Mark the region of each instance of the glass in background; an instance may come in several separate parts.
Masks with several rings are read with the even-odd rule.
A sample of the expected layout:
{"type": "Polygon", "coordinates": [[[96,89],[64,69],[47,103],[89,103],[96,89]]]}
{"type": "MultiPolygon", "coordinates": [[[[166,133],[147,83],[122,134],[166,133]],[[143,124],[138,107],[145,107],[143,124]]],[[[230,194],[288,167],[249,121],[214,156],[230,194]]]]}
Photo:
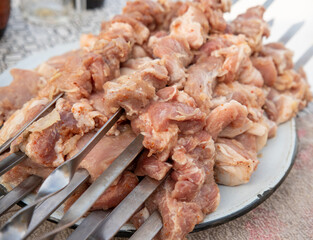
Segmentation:
{"type": "Polygon", "coordinates": [[[70,0],[21,0],[20,3],[21,12],[26,19],[34,23],[38,23],[59,24],[69,21],[70,14],[73,8],[72,1],[70,0]]]}
{"type": "MultiPolygon", "coordinates": [[[[63,23],[68,21],[72,13],[74,8],[79,12],[88,9],[92,9],[99,8],[103,7],[104,0],[20,0],[20,5],[21,11],[24,17],[31,22],[35,23],[50,24],[58,24],[63,23]]],[[[5,0],[0,0],[0,1],[7,1],[5,0]]]]}

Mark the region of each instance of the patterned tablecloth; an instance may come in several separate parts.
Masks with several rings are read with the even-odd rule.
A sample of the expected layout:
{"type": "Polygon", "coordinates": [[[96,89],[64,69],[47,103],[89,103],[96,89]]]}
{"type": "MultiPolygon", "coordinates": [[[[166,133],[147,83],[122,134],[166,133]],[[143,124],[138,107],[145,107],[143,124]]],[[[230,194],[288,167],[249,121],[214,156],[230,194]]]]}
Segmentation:
{"type": "MultiPolygon", "coordinates": [[[[286,179],[276,192],[268,199],[258,207],[243,216],[223,225],[200,232],[188,235],[188,239],[293,239],[313,239],[313,163],[312,159],[313,153],[313,104],[309,104],[311,105],[297,117],[297,130],[299,138],[299,147],[294,166],[286,179]]],[[[11,67],[22,59],[36,51],[44,50],[59,44],[66,43],[78,40],[81,33],[86,32],[98,33],[100,22],[111,17],[117,13],[119,13],[124,5],[124,0],[116,0],[106,1],[105,8],[101,10],[85,12],[78,15],[74,15],[67,24],[56,26],[43,26],[31,24],[22,17],[17,0],[12,0],[11,14],[7,30],[4,36],[0,41],[0,73],[6,69],[11,67]]],[[[44,233],[53,229],[56,224],[46,221],[29,239],[35,239],[44,233]]],[[[15,207],[4,216],[0,218],[1,226],[19,207],[15,207]]],[[[57,239],[66,239],[72,230],[70,229],[61,233],[57,239]]]]}

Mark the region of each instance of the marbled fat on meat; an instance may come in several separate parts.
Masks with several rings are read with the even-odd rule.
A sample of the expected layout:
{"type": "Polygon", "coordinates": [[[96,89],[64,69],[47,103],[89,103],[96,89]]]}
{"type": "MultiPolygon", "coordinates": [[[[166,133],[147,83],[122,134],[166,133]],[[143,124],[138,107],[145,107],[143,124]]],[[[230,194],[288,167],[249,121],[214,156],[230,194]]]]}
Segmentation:
{"type": "MultiPolygon", "coordinates": [[[[185,239],[188,233],[209,214],[216,210],[220,200],[219,189],[216,183],[232,186],[248,183],[259,162],[257,154],[276,133],[278,124],[285,122],[306,106],[312,97],[306,77],[302,69],[298,71],[293,70],[292,52],[280,43],[262,44],[262,39],[269,36],[269,28],[263,17],[265,9],[260,6],[251,8],[231,22],[226,22],[222,13],[230,11],[231,0],[200,0],[181,2],[135,0],[128,3],[121,14],[102,24],[100,33],[83,35],[81,39],[81,48],[51,59],[37,67],[34,71],[14,70],[15,80],[11,85],[0,89],[0,124],[5,121],[0,133],[0,145],[4,142],[43,108],[58,92],[65,92],[64,96],[58,100],[55,109],[29,127],[11,146],[11,152],[22,150],[29,158],[6,173],[3,179],[8,182],[19,183],[33,173],[45,178],[52,170],[78,152],[101,126],[121,107],[126,112],[79,165],[90,173],[90,179],[66,203],[66,209],[88,188],[138,134],[143,134],[145,149],[135,162],[124,171],[95,203],[91,210],[113,208],[123,200],[127,194],[133,190],[143,175],[159,180],[166,178],[163,183],[131,219],[136,227],[140,226],[154,210],[159,210],[163,220],[163,228],[156,238],[168,240],[185,239]],[[20,98],[15,98],[25,85],[28,94],[20,98]],[[21,84],[21,77],[25,77],[25,81],[21,84]]],[[[0,158],[6,157],[9,153],[5,153],[0,158]]]]}

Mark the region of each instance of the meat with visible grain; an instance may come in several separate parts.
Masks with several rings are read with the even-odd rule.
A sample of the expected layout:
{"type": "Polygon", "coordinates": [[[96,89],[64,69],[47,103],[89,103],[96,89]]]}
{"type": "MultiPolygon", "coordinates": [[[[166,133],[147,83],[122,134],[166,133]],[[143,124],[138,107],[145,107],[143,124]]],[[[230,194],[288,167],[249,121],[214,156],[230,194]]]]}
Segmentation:
{"type": "Polygon", "coordinates": [[[307,105],[312,97],[306,77],[302,70],[298,72],[292,69],[292,52],[280,43],[262,44],[262,38],[270,35],[267,23],[263,20],[264,8],[260,6],[248,9],[245,13],[238,16],[233,22],[227,23],[222,14],[230,9],[231,0],[199,0],[192,2],[179,2],[136,0],[128,3],[121,14],[103,23],[99,35],[85,35],[82,39],[82,49],[48,60],[35,70],[40,76],[45,87],[39,91],[39,96],[26,103],[22,109],[16,112],[7,120],[0,132],[0,143],[4,141],[15,133],[16,129],[25,123],[59,92],[64,91],[65,95],[57,103],[55,109],[34,123],[11,146],[11,151],[22,150],[31,158],[18,165],[4,175],[6,181],[20,182],[32,173],[44,177],[61,163],[76,154],[117,109],[121,107],[127,111],[82,161],[79,168],[86,168],[91,177],[66,204],[67,209],[82,193],[114,160],[139,133],[145,136],[143,144],[146,148],[138,159],[122,173],[97,201],[92,210],[114,208],[138,183],[138,176],[149,176],[158,180],[167,177],[163,183],[134,216],[132,220],[138,228],[155,209],[161,213],[163,225],[158,237],[165,240],[184,239],[189,232],[209,214],[216,209],[220,201],[219,190],[215,182],[231,186],[247,183],[258,165],[257,152],[264,147],[268,139],[275,136],[278,124],[288,120],[307,105]]]}
{"type": "MultiPolygon", "coordinates": [[[[94,181],[101,175],[103,171],[107,169],[108,167],[115,159],[127,146],[129,144],[134,140],[135,134],[130,130],[129,126],[125,126],[120,128],[120,134],[116,136],[104,136],[99,142],[86,156],[80,164],[80,168],[85,168],[89,173],[91,175],[90,182],[94,181]]],[[[91,139],[95,132],[93,132],[86,134],[76,143],[74,148],[67,157],[68,158],[75,155],[78,151],[80,149],[91,139]]]]}
{"type": "Polygon", "coordinates": [[[284,71],[288,69],[292,69],[293,67],[292,56],[293,58],[293,52],[285,47],[282,43],[270,43],[263,46],[260,52],[260,56],[267,57],[271,57],[276,67],[277,73],[282,75],[284,71]]]}
{"type": "Polygon", "coordinates": [[[257,6],[255,7],[250,8],[243,14],[239,15],[236,19],[231,22],[231,29],[233,34],[242,34],[246,36],[247,41],[249,44],[252,50],[257,52],[261,50],[262,48],[262,40],[263,36],[268,37],[270,33],[268,23],[263,19],[263,15],[265,11],[265,8],[261,6],[257,6]]]}
{"type": "Polygon", "coordinates": [[[248,182],[252,174],[255,170],[258,164],[258,161],[256,157],[256,147],[253,147],[253,143],[255,146],[255,136],[251,135],[243,135],[249,137],[247,146],[243,145],[241,142],[234,139],[218,138],[215,144],[216,149],[215,168],[215,178],[218,183],[223,184],[229,186],[234,186],[242,184],[248,182]],[[251,149],[249,152],[249,148],[251,149]]]}
{"type": "Polygon", "coordinates": [[[222,64],[222,59],[214,57],[209,57],[205,58],[203,57],[197,62],[188,69],[188,77],[184,89],[184,91],[190,95],[196,101],[197,105],[203,112],[208,113],[210,112],[211,105],[211,101],[213,97],[213,92],[215,87],[217,83],[217,77],[220,73],[220,71],[222,64]]]}
{"type": "Polygon", "coordinates": [[[265,86],[266,85],[272,87],[276,81],[277,79],[277,71],[274,63],[272,58],[270,57],[252,57],[251,59],[254,67],[260,72],[263,78],[265,86]]]}
{"type": "Polygon", "coordinates": [[[39,99],[34,98],[24,104],[22,108],[13,113],[4,124],[0,131],[0,144],[2,144],[10,138],[14,136],[18,131],[20,129],[28,122],[36,116],[45,106],[49,101],[47,98],[39,99]]]}
{"type": "Polygon", "coordinates": [[[174,84],[178,86],[178,88],[182,88],[186,79],[185,67],[192,61],[193,57],[190,47],[186,39],[181,37],[173,36],[166,36],[158,37],[154,36],[150,38],[148,45],[152,50],[155,57],[159,57],[163,60],[168,72],[170,77],[169,81],[169,85],[174,85],[174,84]]]}
{"type": "Polygon", "coordinates": [[[175,19],[172,23],[170,27],[170,34],[174,36],[183,36],[187,41],[190,47],[194,49],[201,47],[204,42],[209,30],[209,26],[208,21],[201,8],[198,8],[197,5],[188,5],[186,11],[180,16],[175,19]]]}
{"type": "Polygon", "coordinates": [[[249,119],[256,121],[260,119],[263,114],[262,108],[265,103],[265,99],[266,97],[263,90],[260,88],[252,85],[248,85],[237,82],[227,83],[221,83],[217,85],[214,91],[214,98],[224,98],[224,103],[230,100],[235,100],[243,105],[247,107],[249,119]]]}
{"type": "Polygon", "coordinates": [[[149,104],[139,116],[138,118],[132,121],[132,127],[135,132],[141,132],[145,137],[143,143],[144,146],[150,150],[149,156],[154,153],[159,153],[169,149],[176,144],[178,132],[189,134],[195,133],[196,132],[203,128],[205,120],[205,115],[197,108],[193,99],[185,93],[176,89],[175,87],[167,87],[158,92],[159,99],[149,104]]]}
{"type": "Polygon", "coordinates": [[[99,209],[107,210],[116,206],[135,188],[138,183],[138,179],[137,179],[136,175],[128,171],[126,171],[120,175],[122,176],[106,190],[97,200],[91,208],[91,211],[99,209]]]}
{"type": "Polygon", "coordinates": [[[180,135],[177,146],[173,149],[172,159],[173,161],[173,172],[166,180],[164,184],[150,197],[146,203],[146,207],[150,212],[157,208],[161,214],[163,219],[166,223],[163,227],[159,236],[162,239],[182,239],[194,226],[202,221],[205,214],[209,214],[215,210],[219,203],[220,198],[218,188],[214,180],[214,173],[213,169],[214,163],[214,144],[209,134],[204,131],[200,131],[194,135],[180,135]]]}
{"type": "Polygon", "coordinates": [[[228,128],[232,129],[238,133],[241,133],[247,130],[247,124],[249,124],[247,107],[234,100],[231,101],[222,105],[217,107],[211,111],[207,118],[206,125],[206,129],[210,134],[215,141],[219,134],[226,130],[228,128]],[[238,129],[242,130],[238,132],[238,129]]]}
{"type": "Polygon", "coordinates": [[[106,103],[109,107],[111,113],[114,113],[119,107],[123,107],[126,111],[128,117],[133,118],[137,116],[152,100],[156,98],[155,94],[156,90],[163,87],[167,84],[168,78],[168,73],[164,65],[162,60],[155,59],[143,64],[141,68],[128,75],[124,75],[112,81],[107,82],[103,87],[104,89],[104,96],[106,103]]]}
{"type": "Polygon", "coordinates": [[[227,23],[223,16],[224,11],[225,12],[229,12],[231,7],[231,1],[229,0],[198,0],[195,2],[199,2],[201,6],[204,10],[204,12],[209,22],[210,28],[210,32],[213,33],[223,33],[225,32],[227,27],[227,23]]]}

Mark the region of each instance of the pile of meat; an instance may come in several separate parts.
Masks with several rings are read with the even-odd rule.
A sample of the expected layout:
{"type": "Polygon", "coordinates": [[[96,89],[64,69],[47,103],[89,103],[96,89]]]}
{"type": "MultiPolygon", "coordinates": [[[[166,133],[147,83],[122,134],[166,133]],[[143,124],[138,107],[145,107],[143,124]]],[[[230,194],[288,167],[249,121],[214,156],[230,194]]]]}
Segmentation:
{"type": "Polygon", "coordinates": [[[160,180],[166,177],[164,183],[148,200],[143,208],[133,216],[132,221],[137,228],[156,208],[161,213],[164,225],[159,235],[160,239],[183,239],[205,216],[217,209],[220,199],[217,183],[232,186],[247,183],[258,164],[257,152],[265,146],[267,139],[275,136],[278,124],[288,121],[312,99],[304,72],[293,71],[292,52],[280,43],[262,44],[262,37],[269,37],[269,27],[263,19],[264,8],[259,6],[251,8],[231,22],[226,22],[222,14],[230,10],[231,0],[196,0],[192,2],[177,2],[142,0],[136,0],[128,3],[121,14],[102,24],[100,35],[82,35],[80,49],[51,59],[43,63],[34,70],[11,70],[14,80],[11,85],[0,89],[0,122],[3,126],[0,132],[0,145],[15,134],[17,130],[32,118],[58,93],[64,92],[65,96],[57,101],[55,109],[29,127],[11,146],[11,153],[20,150],[26,153],[29,158],[4,175],[4,181],[18,183],[31,174],[36,174],[45,177],[55,168],[75,154],[108,119],[120,107],[124,108],[126,113],[83,161],[80,166],[88,170],[91,176],[88,184],[80,189],[77,197],[109,166],[119,153],[140,133],[144,135],[144,151],[135,163],[129,167],[97,201],[92,209],[107,209],[116,206],[138,183],[138,176],[148,176],[160,180]]]}

